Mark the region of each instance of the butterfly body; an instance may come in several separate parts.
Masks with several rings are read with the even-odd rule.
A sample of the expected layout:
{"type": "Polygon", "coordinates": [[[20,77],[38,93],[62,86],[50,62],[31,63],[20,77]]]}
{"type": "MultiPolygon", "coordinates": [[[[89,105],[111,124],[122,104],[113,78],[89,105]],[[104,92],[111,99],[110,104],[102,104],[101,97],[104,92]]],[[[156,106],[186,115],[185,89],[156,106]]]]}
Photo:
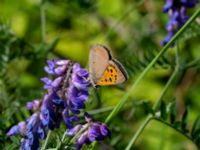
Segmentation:
{"type": "Polygon", "coordinates": [[[112,58],[112,57],[109,50],[104,46],[102,45],[95,45],[97,46],[93,46],[90,51],[89,62],[89,67],[90,77],[92,82],[95,86],[98,85],[102,86],[105,85],[113,85],[122,83],[127,80],[128,77],[126,72],[122,65],[116,60],[112,58]]]}

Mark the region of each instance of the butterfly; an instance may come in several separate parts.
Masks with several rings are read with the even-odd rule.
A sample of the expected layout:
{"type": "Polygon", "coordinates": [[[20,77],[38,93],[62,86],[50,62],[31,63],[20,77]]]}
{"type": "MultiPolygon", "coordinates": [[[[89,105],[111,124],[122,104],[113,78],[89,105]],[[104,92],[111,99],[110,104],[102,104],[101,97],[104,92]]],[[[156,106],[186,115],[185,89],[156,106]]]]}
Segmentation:
{"type": "Polygon", "coordinates": [[[109,49],[102,45],[95,45],[90,49],[89,58],[89,66],[90,78],[94,86],[101,85],[99,86],[108,85],[114,85],[122,83],[128,79],[128,76],[124,68],[117,60],[112,58],[111,54],[109,49]]]}

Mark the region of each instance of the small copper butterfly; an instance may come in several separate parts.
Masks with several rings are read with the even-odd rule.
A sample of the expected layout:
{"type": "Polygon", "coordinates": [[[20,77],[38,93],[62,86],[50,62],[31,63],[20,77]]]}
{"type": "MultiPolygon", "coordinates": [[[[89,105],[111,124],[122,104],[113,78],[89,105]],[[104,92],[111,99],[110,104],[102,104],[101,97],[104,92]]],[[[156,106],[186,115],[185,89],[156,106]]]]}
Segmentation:
{"type": "Polygon", "coordinates": [[[109,49],[102,45],[95,45],[90,49],[89,60],[89,66],[90,78],[94,86],[99,85],[101,86],[106,85],[113,85],[122,83],[128,79],[128,76],[123,66],[115,59],[113,59],[110,53],[109,49]]]}

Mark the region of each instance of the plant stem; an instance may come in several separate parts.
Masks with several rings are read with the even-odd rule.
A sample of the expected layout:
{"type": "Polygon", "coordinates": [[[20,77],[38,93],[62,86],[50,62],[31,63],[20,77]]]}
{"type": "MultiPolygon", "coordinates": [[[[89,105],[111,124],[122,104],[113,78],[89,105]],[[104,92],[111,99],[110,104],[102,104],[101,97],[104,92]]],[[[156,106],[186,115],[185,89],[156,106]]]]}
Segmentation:
{"type": "Polygon", "coordinates": [[[130,150],[131,146],[132,146],[140,135],[148,123],[152,118],[152,115],[149,114],[143,123],[139,128],[129,143],[125,150],[130,150]]]}
{"type": "Polygon", "coordinates": [[[170,77],[161,93],[159,97],[155,103],[153,107],[154,112],[156,112],[163,98],[169,87],[172,83],[179,72],[180,68],[180,60],[178,51],[178,47],[176,50],[176,66],[174,70],[172,75],[170,77]]]}
{"type": "MultiPolygon", "coordinates": [[[[160,103],[163,98],[163,97],[167,91],[172,82],[173,80],[174,82],[174,80],[177,75],[179,68],[178,70],[179,66],[178,68],[179,65],[177,65],[173,73],[170,77],[168,81],[162,91],[158,99],[154,105],[153,107],[154,111],[156,111],[160,103]]],[[[126,146],[126,150],[130,150],[131,146],[134,145],[134,144],[138,138],[145,127],[150,120],[151,118],[152,120],[152,116],[153,115],[149,114],[138,130],[136,132],[130,141],[127,147],[126,146]]]]}
{"type": "Polygon", "coordinates": [[[41,149],[41,150],[45,150],[48,143],[49,137],[50,139],[51,131],[52,130],[49,130],[46,138],[42,148],[41,149]]]}
{"type": "MultiPolygon", "coordinates": [[[[178,50],[178,46],[176,49],[176,56],[175,54],[176,62],[176,66],[174,70],[172,75],[171,75],[169,79],[165,85],[159,97],[156,101],[153,107],[154,112],[156,112],[158,108],[159,107],[162,100],[164,96],[168,90],[168,89],[172,83],[179,72],[180,68],[180,60],[178,50]]],[[[131,140],[128,145],[126,149],[127,150],[129,150],[133,144],[134,144],[141,133],[148,122],[146,124],[146,122],[151,115],[148,115],[146,119],[139,129],[138,129],[136,133],[131,140]]]]}
{"type": "Polygon", "coordinates": [[[121,100],[116,106],[106,119],[105,122],[107,123],[116,115],[126,102],[127,101],[129,97],[133,92],[142,80],[144,77],[146,75],[156,62],[164,53],[177,39],[187,28],[198,16],[200,12],[200,7],[191,17],[181,29],[174,35],[171,39],[161,50],[157,55],[144,70],[135,82],[127,92],[122,98],[121,100]]]}
{"type": "Polygon", "coordinates": [[[159,98],[157,100],[153,107],[154,110],[156,111],[158,108],[160,104],[160,103],[162,100],[169,87],[174,80],[177,75],[179,69],[177,68],[179,67],[176,67],[173,73],[170,77],[164,88],[161,93],[159,98]]]}
{"type": "Polygon", "coordinates": [[[61,140],[61,144],[64,142],[66,134],[66,132],[64,132],[64,133],[61,140]]]}
{"type": "Polygon", "coordinates": [[[114,106],[107,106],[109,107],[104,107],[99,109],[95,109],[87,112],[90,114],[92,115],[108,112],[106,111],[110,111],[113,110],[114,106]]]}
{"type": "Polygon", "coordinates": [[[45,43],[46,41],[46,19],[45,12],[45,8],[43,0],[41,0],[40,6],[40,10],[41,24],[41,32],[42,42],[45,43]]]}

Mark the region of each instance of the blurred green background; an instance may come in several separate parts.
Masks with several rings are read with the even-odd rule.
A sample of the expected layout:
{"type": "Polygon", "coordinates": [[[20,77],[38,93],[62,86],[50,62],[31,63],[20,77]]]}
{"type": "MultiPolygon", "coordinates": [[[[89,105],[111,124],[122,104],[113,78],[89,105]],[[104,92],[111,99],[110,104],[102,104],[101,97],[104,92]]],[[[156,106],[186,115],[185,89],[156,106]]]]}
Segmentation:
{"type": "MultiPolygon", "coordinates": [[[[111,109],[118,103],[125,92],[136,79],[141,72],[150,62],[161,48],[161,43],[166,34],[165,27],[168,20],[168,15],[162,13],[162,8],[166,1],[114,0],[47,0],[43,2],[45,20],[44,25],[46,34],[44,39],[42,39],[41,7],[41,1],[37,0],[0,0],[0,74],[0,147],[3,149],[17,149],[18,145],[19,137],[10,139],[5,134],[11,126],[28,117],[31,113],[25,109],[26,102],[42,97],[44,92],[40,78],[46,75],[43,69],[48,59],[58,59],[56,58],[69,59],[79,62],[84,67],[88,68],[88,53],[91,46],[97,44],[102,44],[107,46],[111,49],[113,54],[125,67],[129,75],[129,80],[124,85],[105,87],[101,87],[98,91],[101,101],[99,102],[95,97],[94,91],[91,91],[91,96],[88,103],[88,110],[95,114],[95,118],[104,121],[111,109]],[[103,112],[95,113],[97,109],[103,112]]],[[[170,49],[159,61],[145,78],[124,108],[111,122],[109,126],[112,131],[112,138],[98,145],[99,149],[111,149],[121,150],[125,148],[127,144],[138,128],[147,114],[144,104],[148,102],[150,107],[159,96],[161,91],[171,74],[175,66],[175,47],[170,49]]],[[[185,105],[189,107],[188,128],[190,128],[195,119],[199,115],[200,101],[200,92],[199,63],[187,69],[182,70],[176,81],[171,87],[164,99],[167,103],[171,101],[176,97],[178,106],[179,114],[183,113],[185,105]]],[[[151,149],[156,150],[195,150],[196,148],[193,143],[172,129],[156,121],[151,121],[133,148],[137,150],[151,149]]],[[[200,36],[200,25],[195,21],[190,28],[184,34],[178,41],[182,61],[184,65],[200,57],[200,46],[199,42],[200,36]]],[[[191,9],[187,14],[191,14],[195,11],[191,9]]]]}

